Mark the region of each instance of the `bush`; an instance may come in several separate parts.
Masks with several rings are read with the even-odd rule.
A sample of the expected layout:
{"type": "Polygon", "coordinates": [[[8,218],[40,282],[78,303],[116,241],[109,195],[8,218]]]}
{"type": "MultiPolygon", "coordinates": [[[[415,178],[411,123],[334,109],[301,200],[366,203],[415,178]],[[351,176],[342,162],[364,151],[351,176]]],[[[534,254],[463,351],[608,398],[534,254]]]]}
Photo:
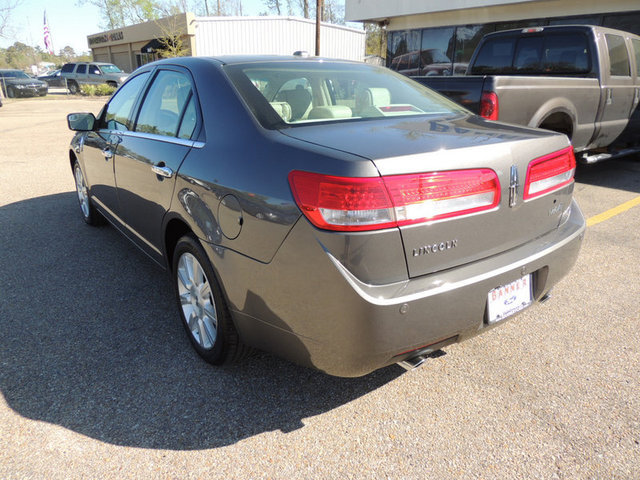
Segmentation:
{"type": "Polygon", "coordinates": [[[91,96],[109,96],[113,94],[115,90],[115,88],[111,86],[106,84],[92,85],[87,84],[85,85],[80,85],[80,91],[82,95],[91,96]]]}

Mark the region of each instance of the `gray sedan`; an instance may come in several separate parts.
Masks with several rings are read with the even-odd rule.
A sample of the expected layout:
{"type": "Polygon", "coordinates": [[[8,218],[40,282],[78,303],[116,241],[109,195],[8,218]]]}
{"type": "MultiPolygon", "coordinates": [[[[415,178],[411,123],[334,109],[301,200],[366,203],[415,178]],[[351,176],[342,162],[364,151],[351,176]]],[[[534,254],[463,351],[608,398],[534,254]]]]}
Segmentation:
{"type": "Polygon", "coordinates": [[[92,226],[108,220],[151,258],[170,273],[182,322],[195,350],[213,365],[237,360],[255,348],[271,351],[292,361],[338,376],[360,376],[395,362],[412,369],[432,352],[485,331],[548,297],[551,289],[569,270],[577,258],[586,225],[573,197],[575,158],[565,135],[486,121],[412,81],[389,70],[360,64],[315,58],[281,57],[170,58],[138,68],[96,117],[83,113],[69,115],[69,127],[77,132],[69,149],[69,164],[74,174],[82,216],[92,226]]]}

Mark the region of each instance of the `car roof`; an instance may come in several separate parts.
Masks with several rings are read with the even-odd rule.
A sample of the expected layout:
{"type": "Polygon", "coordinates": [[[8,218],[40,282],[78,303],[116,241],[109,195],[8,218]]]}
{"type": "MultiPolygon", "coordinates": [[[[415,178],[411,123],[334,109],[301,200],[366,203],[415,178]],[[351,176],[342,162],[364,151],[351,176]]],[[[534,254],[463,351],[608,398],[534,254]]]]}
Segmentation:
{"type": "Polygon", "coordinates": [[[209,64],[224,65],[244,64],[253,63],[273,62],[282,63],[292,62],[331,63],[356,64],[364,64],[361,62],[356,62],[348,60],[309,56],[308,57],[295,55],[221,55],[223,56],[193,57],[178,57],[159,60],[145,65],[150,66],[168,64],[188,66],[193,66],[209,64]]]}

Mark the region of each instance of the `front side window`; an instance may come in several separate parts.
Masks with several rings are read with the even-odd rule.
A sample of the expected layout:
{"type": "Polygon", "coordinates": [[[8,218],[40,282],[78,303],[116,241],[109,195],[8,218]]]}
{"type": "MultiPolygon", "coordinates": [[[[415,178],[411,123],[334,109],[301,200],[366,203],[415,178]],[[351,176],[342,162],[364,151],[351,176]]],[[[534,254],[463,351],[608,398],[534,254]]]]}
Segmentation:
{"type": "Polygon", "coordinates": [[[96,75],[100,75],[100,71],[98,67],[96,65],[92,64],[90,65],[89,66],[89,74],[96,75]]]}
{"type": "Polygon", "coordinates": [[[187,108],[193,95],[192,85],[190,79],[180,72],[164,70],[158,73],[151,86],[143,102],[135,129],[136,131],[174,137],[180,132],[181,138],[190,138],[195,126],[195,116],[191,112],[187,118],[187,110],[192,111],[187,108]],[[191,127],[179,128],[184,116],[187,123],[191,123],[191,127]]]}
{"type": "Polygon", "coordinates": [[[106,108],[102,124],[104,128],[111,130],[130,130],[132,123],[132,113],[136,100],[148,77],[148,72],[144,72],[125,83],[112,98],[106,108]]]}
{"type": "Polygon", "coordinates": [[[624,38],[620,36],[611,34],[605,34],[610,62],[610,76],[630,76],[630,63],[624,38]]]}
{"type": "Polygon", "coordinates": [[[454,114],[465,112],[462,108],[428,89],[390,70],[363,64],[312,62],[268,62],[260,63],[231,65],[224,67],[227,74],[261,124],[268,128],[280,128],[283,124],[294,125],[326,121],[343,121],[411,115],[454,114]]]}

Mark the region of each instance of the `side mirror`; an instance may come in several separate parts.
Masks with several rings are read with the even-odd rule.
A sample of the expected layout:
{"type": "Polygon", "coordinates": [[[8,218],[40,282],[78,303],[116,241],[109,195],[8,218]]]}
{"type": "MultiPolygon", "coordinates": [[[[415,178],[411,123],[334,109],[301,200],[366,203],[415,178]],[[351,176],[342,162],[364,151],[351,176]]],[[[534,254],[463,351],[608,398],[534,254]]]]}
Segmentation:
{"type": "Polygon", "coordinates": [[[69,129],[75,131],[92,131],[95,125],[96,119],[93,113],[73,113],[67,115],[67,120],[69,129]]]}

